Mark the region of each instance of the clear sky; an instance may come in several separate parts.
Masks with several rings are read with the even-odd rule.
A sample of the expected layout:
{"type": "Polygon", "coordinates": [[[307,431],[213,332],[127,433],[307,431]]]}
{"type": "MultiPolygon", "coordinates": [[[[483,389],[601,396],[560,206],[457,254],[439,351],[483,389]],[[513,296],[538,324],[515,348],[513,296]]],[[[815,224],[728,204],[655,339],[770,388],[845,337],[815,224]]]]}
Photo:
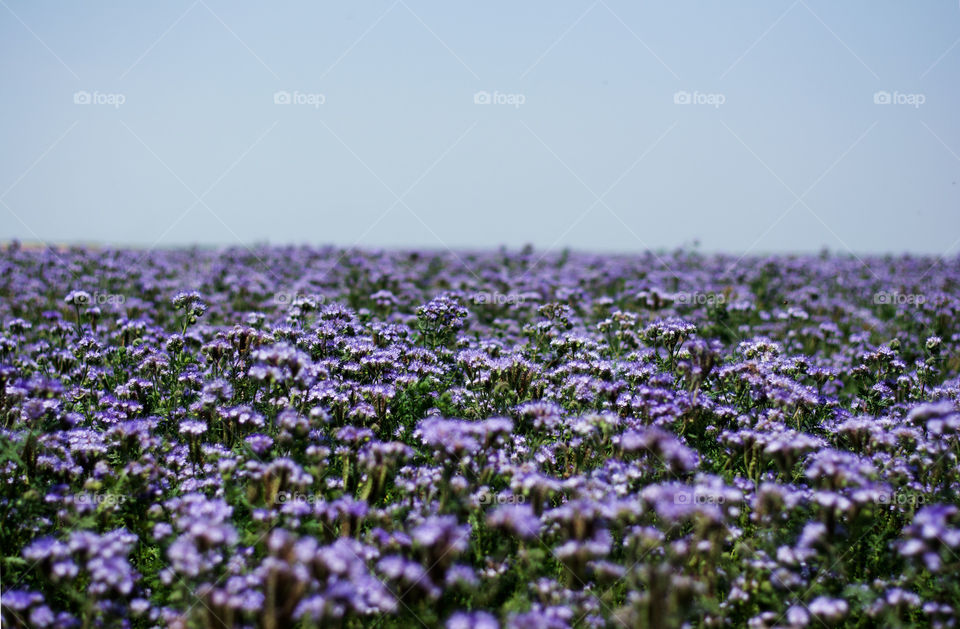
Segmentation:
{"type": "Polygon", "coordinates": [[[265,242],[436,248],[522,246],[610,251],[667,249],[699,242],[702,250],[737,252],[818,251],[957,253],[960,244],[960,6],[957,0],[658,2],[607,0],[564,2],[378,0],[359,3],[192,0],[161,2],[0,0],[0,239],[163,246],[265,242]]]}

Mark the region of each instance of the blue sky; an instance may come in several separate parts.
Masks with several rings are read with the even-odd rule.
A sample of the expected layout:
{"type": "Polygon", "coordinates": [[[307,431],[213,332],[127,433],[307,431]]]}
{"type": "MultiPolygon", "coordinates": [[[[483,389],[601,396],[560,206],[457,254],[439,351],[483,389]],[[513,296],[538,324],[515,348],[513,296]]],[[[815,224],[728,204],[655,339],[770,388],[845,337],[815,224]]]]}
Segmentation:
{"type": "Polygon", "coordinates": [[[362,3],[192,1],[155,3],[0,1],[0,239],[163,246],[265,242],[439,248],[522,246],[610,251],[675,248],[698,241],[704,251],[753,252],[808,251],[956,253],[960,247],[960,5],[956,0],[843,2],[805,1],[687,2],[435,2],[391,0],[362,3]]]}

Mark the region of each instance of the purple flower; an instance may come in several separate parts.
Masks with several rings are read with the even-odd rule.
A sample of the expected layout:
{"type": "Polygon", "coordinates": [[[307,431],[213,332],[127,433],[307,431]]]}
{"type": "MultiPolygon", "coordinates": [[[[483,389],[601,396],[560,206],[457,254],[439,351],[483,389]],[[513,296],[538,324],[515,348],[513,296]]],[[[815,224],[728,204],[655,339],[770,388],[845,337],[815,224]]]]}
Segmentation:
{"type": "Polygon", "coordinates": [[[268,452],[275,442],[271,437],[261,434],[254,434],[245,438],[245,441],[252,451],[259,456],[261,456],[268,452]]]}
{"type": "Polygon", "coordinates": [[[960,510],[954,505],[937,504],[922,508],[916,513],[911,524],[904,529],[904,538],[899,545],[899,550],[902,555],[909,557],[921,557],[927,569],[933,572],[939,572],[942,566],[942,553],[954,556],[960,546],[960,510]]]}
{"type": "Polygon", "coordinates": [[[541,522],[529,505],[524,504],[506,505],[498,507],[486,518],[489,526],[502,529],[523,539],[535,539],[541,530],[541,522]]]}
{"type": "Polygon", "coordinates": [[[499,629],[499,624],[493,615],[482,611],[475,612],[456,612],[449,618],[445,624],[446,629],[499,629]]]}
{"type": "Polygon", "coordinates": [[[192,436],[198,436],[204,434],[207,430],[207,426],[205,422],[196,420],[187,420],[182,422],[181,422],[179,430],[181,434],[192,436]]]}
{"type": "Polygon", "coordinates": [[[44,599],[43,595],[38,592],[23,590],[8,590],[3,593],[2,598],[3,605],[17,611],[23,611],[34,605],[41,603],[44,599]]]}
{"type": "Polygon", "coordinates": [[[846,616],[849,610],[848,604],[842,599],[836,599],[822,596],[815,599],[807,606],[811,614],[829,623],[836,623],[846,616]]]}

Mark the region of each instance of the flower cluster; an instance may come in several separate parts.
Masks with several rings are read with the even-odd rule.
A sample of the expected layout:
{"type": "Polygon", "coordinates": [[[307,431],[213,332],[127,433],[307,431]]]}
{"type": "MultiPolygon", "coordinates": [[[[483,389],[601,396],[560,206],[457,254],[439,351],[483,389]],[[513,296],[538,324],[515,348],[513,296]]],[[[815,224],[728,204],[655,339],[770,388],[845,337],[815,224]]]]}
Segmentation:
{"type": "Polygon", "coordinates": [[[3,625],[13,627],[435,627],[460,628],[673,627],[958,626],[960,614],[960,480],[960,263],[911,257],[857,260],[834,257],[733,258],[687,254],[615,256],[577,254],[392,252],[283,247],[213,250],[28,249],[12,244],[0,251],[0,493],[3,625]],[[906,302],[873,298],[890,287],[925,299],[906,302]],[[522,295],[524,299],[476,300],[476,295],[522,295]]]}

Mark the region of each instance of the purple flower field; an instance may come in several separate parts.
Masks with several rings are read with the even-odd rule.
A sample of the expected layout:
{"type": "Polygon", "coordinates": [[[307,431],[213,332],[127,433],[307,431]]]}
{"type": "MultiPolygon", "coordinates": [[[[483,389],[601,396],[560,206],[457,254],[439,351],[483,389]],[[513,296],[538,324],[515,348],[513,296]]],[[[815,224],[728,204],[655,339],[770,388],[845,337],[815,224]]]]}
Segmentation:
{"type": "Polygon", "coordinates": [[[603,627],[955,627],[960,613],[960,260],[913,257],[737,257],[680,252],[626,256],[524,251],[448,252],[276,247],[150,251],[72,248],[28,249],[13,243],[0,250],[0,533],[3,627],[447,627],[451,629],[603,627]]]}

